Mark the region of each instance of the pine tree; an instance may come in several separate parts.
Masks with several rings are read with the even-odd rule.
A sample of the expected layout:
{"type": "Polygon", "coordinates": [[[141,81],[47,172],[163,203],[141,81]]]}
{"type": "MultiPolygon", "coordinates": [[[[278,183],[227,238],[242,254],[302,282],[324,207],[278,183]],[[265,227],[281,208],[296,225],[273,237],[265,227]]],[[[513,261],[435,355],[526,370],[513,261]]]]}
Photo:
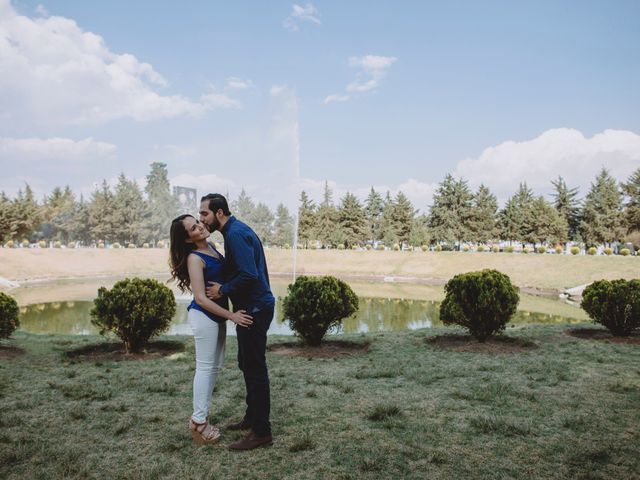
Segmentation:
{"type": "Polygon", "coordinates": [[[561,216],[560,212],[549,203],[542,196],[538,196],[531,204],[531,215],[530,228],[525,237],[525,241],[535,244],[546,244],[563,242],[567,241],[568,229],[567,221],[561,216]]]}
{"type": "Polygon", "coordinates": [[[10,230],[15,238],[19,240],[25,239],[31,236],[41,221],[42,215],[42,211],[36,201],[32,189],[27,183],[24,190],[19,190],[16,197],[13,202],[12,208],[11,225],[10,230]]]}
{"type": "Polygon", "coordinates": [[[325,181],[323,200],[316,214],[316,237],[325,247],[332,244],[332,234],[336,230],[337,216],[337,210],[332,201],[332,192],[328,185],[328,181],[325,181]]]}
{"type": "Polygon", "coordinates": [[[252,217],[252,226],[255,232],[261,240],[263,244],[267,245],[273,243],[273,228],[274,216],[267,205],[263,203],[258,203],[254,210],[252,217]]]}
{"type": "Polygon", "coordinates": [[[12,229],[13,207],[11,200],[7,196],[3,190],[0,194],[0,244],[1,244],[11,239],[15,233],[12,229]]]}
{"type": "Polygon", "coordinates": [[[251,198],[246,192],[243,187],[238,198],[234,201],[232,201],[231,209],[233,214],[240,220],[250,225],[253,223],[255,210],[256,206],[251,198]]]}
{"type": "Polygon", "coordinates": [[[90,219],[89,204],[85,201],[83,196],[81,194],[79,201],[75,202],[73,214],[69,222],[68,230],[70,239],[72,239],[85,245],[90,245],[92,238],[90,226],[90,219]]]}
{"type": "Polygon", "coordinates": [[[273,242],[277,245],[282,247],[287,244],[292,245],[294,244],[293,233],[294,223],[293,225],[294,220],[286,206],[281,203],[277,205],[274,227],[273,242]]]}
{"type": "Polygon", "coordinates": [[[146,177],[147,182],[145,187],[146,201],[146,211],[145,220],[143,224],[144,232],[144,240],[154,243],[161,239],[168,238],[171,222],[180,212],[180,204],[177,198],[172,195],[168,178],[167,164],[158,162],[152,162],[150,172],[146,177]]]}
{"type": "Polygon", "coordinates": [[[533,193],[526,183],[520,183],[518,191],[508,200],[504,208],[499,215],[499,226],[502,239],[511,241],[526,242],[532,228],[532,205],[534,200],[533,193]]]}
{"type": "Polygon", "coordinates": [[[344,238],[343,243],[347,248],[353,245],[361,245],[365,242],[367,234],[367,220],[362,206],[356,197],[352,194],[347,192],[340,205],[337,216],[337,228],[341,231],[344,238]]]}
{"type": "Polygon", "coordinates": [[[66,186],[64,190],[59,187],[55,187],[50,195],[46,197],[43,206],[43,223],[39,226],[37,234],[38,238],[43,238],[60,241],[64,243],[68,243],[70,239],[69,232],[69,224],[73,216],[75,203],[75,197],[69,186],[66,186]]]}
{"type": "Polygon", "coordinates": [[[473,196],[468,222],[469,234],[469,239],[479,243],[483,243],[496,238],[497,234],[497,229],[496,224],[498,207],[496,198],[487,187],[481,184],[477,191],[473,196]]]}
{"type": "Polygon", "coordinates": [[[116,232],[119,219],[113,214],[114,196],[105,179],[102,184],[93,192],[88,206],[89,216],[89,228],[92,239],[100,241],[101,240],[108,243],[116,241],[116,232]]]}
{"type": "Polygon", "coordinates": [[[315,238],[316,214],[314,202],[310,200],[305,191],[301,191],[300,204],[298,211],[298,240],[304,248],[308,247],[310,241],[315,238]]]}
{"type": "Polygon", "coordinates": [[[585,199],[580,227],[583,239],[588,245],[609,244],[621,240],[626,231],[622,209],[622,194],[615,179],[612,178],[607,170],[603,168],[591,185],[591,188],[585,199]]]}
{"type": "Polygon", "coordinates": [[[626,225],[628,232],[640,231],[640,168],[638,168],[629,178],[627,182],[622,184],[623,191],[626,197],[625,208],[624,212],[625,216],[626,225]]]}
{"type": "Polygon", "coordinates": [[[143,226],[142,224],[145,213],[145,207],[141,190],[135,180],[129,180],[122,172],[119,176],[112,202],[112,214],[119,220],[114,225],[114,229],[112,233],[115,239],[123,245],[130,243],[136,245],[140,245],[143,234],[143,226]]]}
{"type": "Polygon", "coordinates": [[[414,246],[418,246],[427,245],[431,243],[431,238],[430,233],[428,227],[428,216],[425,214],[414,217],[409,243],[414,246]]]}
{"type": "Polygon", "coordinates": [[[392,209],[391,216],[394,230],[400,243],[404,245],[408,245],[411,234],[415,212],[412,204],[403,192],[399,191],[396,196],[392,209]]]}
{"type": "Polygon", "coordinates": [[[382,219],[384,208],[384,202],[383,198],[372,186],[369,194],[365,201],[365,207],[364,209],[367,222],[367,236],[369,241],[375,243],[382,237],[382,219]]]}
{"type": "Polygon", "coordinates": [[[382,217],[381,222],[381,239],[385,245],[390,247],[399,242],[399,238],[395,228],[394,215],[395,204],[393,199],[390,195],[390,191],[387,191],[384,200],[382,217]]]}
{"type": "Polygon", "coordinates": [[[575,239],[578,232],[580,221],[580,203],[578,199],[578,188],[568,188],[563,178],[559,175],[558,179],[551,182],[555,190],[554,196],[554,206],[568,226],[567,235],[568,239],[575,239]]]}
{"type": "Polygon", "coordinates": [[[469,221],[471,213],[472,199],[472,194],[468,187],[467,182],[462,179],[457,181],[448,173],[444,180],[439,185],[433,198],[434,202],[430,208],[429,221],[429,227],[434,239],[439,242],[445,242],[450,244],[459,243],[469,238],[469,221]]]}

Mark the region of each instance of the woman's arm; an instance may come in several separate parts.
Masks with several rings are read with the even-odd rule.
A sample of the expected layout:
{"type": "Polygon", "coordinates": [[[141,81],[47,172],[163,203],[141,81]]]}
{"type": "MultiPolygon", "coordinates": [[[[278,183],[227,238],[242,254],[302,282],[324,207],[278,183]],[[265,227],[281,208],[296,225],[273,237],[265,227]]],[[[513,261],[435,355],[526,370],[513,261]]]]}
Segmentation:
{"type": "Polygon", "coordinates": [[[240,310],[234,313],[220,306],[206,297],[203,270],[203,260],[196,255],[192,254],[187,258],[187,263],[190,281],[195,300],[198,305],[214,315],[230,320],[238,325],[247,327],[252,324],[252,317],[246,314],[245,310],[240,310]]]}

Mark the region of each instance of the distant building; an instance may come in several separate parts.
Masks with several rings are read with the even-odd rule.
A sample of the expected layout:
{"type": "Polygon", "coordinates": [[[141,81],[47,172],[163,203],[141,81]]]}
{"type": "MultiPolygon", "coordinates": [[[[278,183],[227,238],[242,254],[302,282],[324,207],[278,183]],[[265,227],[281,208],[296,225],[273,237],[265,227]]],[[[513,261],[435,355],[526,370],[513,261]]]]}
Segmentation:
{"type": "Polygon", "coordinates": [[[180,203],[182,210],[186,212],[198,212],[197,190],[193,188],[180,186],[173,186],[173,195],[177,198],[180,203]]]}

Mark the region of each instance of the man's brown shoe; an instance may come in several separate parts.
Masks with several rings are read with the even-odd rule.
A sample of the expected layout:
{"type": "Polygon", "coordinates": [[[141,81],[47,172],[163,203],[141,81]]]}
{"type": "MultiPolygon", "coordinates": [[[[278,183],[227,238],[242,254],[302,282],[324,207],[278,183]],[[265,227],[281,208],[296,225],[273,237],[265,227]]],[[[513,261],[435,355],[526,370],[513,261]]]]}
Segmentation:
{"type": "Polygon", "coordinates": [[[229,424],[225,426],[226,431],[227,430],[235,431],[244,430],[250,430],[251,426],[247,419],[243,418],[240,422],[232,423],[229,424]]]}
{"type": "Polygon", "coordinates": [[[229,450],[241,451],[254,449],[266,445],[270,445],[273,443],[273,439],[272,435],[268,435],[260,437],[255,435],[255,433],[251,432],[241,440],[235,443],[229,445],[229,450]]]}

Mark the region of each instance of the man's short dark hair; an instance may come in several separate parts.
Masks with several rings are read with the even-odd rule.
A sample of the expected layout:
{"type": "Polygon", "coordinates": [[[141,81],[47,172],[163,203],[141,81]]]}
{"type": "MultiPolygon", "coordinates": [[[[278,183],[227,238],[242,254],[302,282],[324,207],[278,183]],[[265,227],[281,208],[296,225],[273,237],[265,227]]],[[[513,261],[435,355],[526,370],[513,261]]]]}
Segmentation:
{"type": "Polygon", "coordinates": [[[215,193],[211,193],[206,195],[201,198],[201,202],[208,201],[209,209],[215,214],[220,208],[225,216],[230,216],[231,214],[226,198],[223,195],[215,193]]]}

